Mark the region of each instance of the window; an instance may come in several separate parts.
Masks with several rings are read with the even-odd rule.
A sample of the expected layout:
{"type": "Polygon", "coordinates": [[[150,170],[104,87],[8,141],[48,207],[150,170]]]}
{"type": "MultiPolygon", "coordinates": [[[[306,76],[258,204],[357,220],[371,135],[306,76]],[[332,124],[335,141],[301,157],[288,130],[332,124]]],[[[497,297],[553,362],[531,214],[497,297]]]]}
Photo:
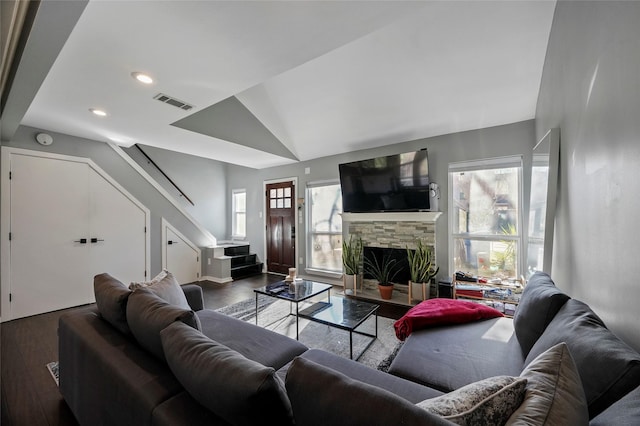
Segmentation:
{"type": "Polygon", "coordinates": [[[246,235],[246,190],[242,189],[234,189],[232,192],[232,237],[240,237],[244,238],[246,235]]]}
{"type": "Polygon", "coordinates": [[[319,182],[307,184],[307,196],[308,228],[307,267],[319,271],[338,273],[342,271],[341,251],[342,247],[342,219],[340,215],[342,211],[342,198],[339,182],[319,182]]]}
{"type": "Polygon", "coordinates": [[[506,279],[520,276],[522,272],[521,261],[521,187],[522,161],[521,157],[508,157],[504,158],[449,164],[449,187],[450,269],[461,271],[484,277],[506,279]]]}

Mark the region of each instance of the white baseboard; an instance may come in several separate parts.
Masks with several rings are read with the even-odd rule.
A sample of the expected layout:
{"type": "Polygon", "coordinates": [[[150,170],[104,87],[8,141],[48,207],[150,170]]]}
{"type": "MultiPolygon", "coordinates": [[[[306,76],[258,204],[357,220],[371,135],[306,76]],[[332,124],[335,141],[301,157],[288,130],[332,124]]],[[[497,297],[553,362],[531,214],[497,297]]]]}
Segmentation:
{"type": "Polygon", "coordinates": [[[230,277],[222,278],[210,276],[203,276],[201,277],[200,277],[199,281],[212,281],[218,283],[225,283],[232,282],[234,278],[230,277]]]}

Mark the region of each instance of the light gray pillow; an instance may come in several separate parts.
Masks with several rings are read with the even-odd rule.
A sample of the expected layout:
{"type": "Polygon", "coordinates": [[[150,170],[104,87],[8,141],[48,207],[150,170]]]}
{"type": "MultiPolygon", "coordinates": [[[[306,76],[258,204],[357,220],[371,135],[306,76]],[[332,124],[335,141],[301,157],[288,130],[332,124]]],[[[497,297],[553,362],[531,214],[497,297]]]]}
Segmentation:
{"type": "Polygon", "coordinates": [[[275,373],[275,369],[248,359],[232,349],[205,336],[199,331],[180,323],[172,323],[161,332],[161,339],[167,362],[172,372],[192,397],[201,404],[228,422],[235,425],[253,425],[260,424],[293,425],[293,416],[290,403],[281,379],[275,373]]]}
{"type": "Polygon", "coordinates": [[[127,318],[129,326],[134,337],[139,344],[154,355],[160,360],[165,361],[165,357],[160,337],[160,331],[172,323],[178,321],[182,322],[195,329],[201,330],[201,326],[198,316],[190,309],[184,309],[171,304],[158,296],[146,288],[141,288],[132,292],[127,303],[127,318]]]}
{"type": "Polygon", "coordinates": [[[552,425],[570,425],[575,426],[588,425],[589,418],[586,399],[578,371],[568,347],[565,343],[560,343],[547,350],[531,362],[519,376],[527,379],[525,399],[518,409],[512,414],[506,424],[510,426],[522,426],[547,424],[552,425]]]}
{"type": "Polygon", "coordinates": [[[419,402],[417,406],[459,425],[465,425],[502,426],[523,401],[525,394],[527,379],[509,376],[498,376],[478,381],[462,387],[444,395],[419,402]]]}
{"type": "Polygon", "coordinates": [[[155,294],[173,305],[186,309],[191,309],[183,290],[171,272],[164,269],[161,273],[148,282],[131,283],[129,288],[134,291],[140,288],[145,288],[151,291],[155,294]]]}
{"type": "Polygon", "coordinates": [[[94,277],[94,293],[97,307],[101,317],[111,324],[115,328],[124,334],[130,335],[131,332],[127,322],[126,313],[126,309],[128,298],[131,292],[124,284],[107,273],[102,273],[94,277]]]}

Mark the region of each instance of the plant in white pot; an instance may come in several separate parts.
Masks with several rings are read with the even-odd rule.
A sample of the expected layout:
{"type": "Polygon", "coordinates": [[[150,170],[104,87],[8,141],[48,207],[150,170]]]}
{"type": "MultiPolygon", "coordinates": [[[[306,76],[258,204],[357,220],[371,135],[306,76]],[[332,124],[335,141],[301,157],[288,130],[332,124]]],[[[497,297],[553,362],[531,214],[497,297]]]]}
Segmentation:
{"type": "Polygon", "coordinates": [[[345,293],[352,291],[354,295],[357,293],[357,285],[358,279],[361,273],[362,263],[363,243],[361,238],[351,235],[348,241],[343,241],[342,246],[342,261],[344,269],[343,280],[345,293]]]}
{"type": "Polygon", "coordinates": [[[378,259],[374,256],[370,257],[364,257],[364,269],[366,273],[374,278],[378,283],[378,288],[382,299],[391,299],[393,291],[393,285],[392,281],[400,271],[400,266],[396,259],[391,258],[389,255],[384,255],[379,263],[378,259]]]}
{"type": "Polygon", "coordinates": [[[428,299],[430,294],[431,281],[439,271],[439,267],[435,267],[433,260],[433,256],[430,247],[424,244],[422,240],[417,240],[415,250],[411,250],[407,247],[407,256],[410,273],[410,278],[408,292],[408,303],[412,304],[412,290],[413,284],[422,284],[423,300],[428,299]]]}

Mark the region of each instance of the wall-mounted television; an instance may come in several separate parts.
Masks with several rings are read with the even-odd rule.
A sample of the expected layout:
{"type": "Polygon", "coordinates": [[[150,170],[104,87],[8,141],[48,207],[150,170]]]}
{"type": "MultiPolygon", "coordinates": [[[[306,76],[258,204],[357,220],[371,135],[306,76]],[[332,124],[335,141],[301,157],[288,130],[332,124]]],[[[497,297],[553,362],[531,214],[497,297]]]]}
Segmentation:
{"type": "Polygon", "coordinates": [[[429,178],[428,155],[426,149],[416,151],[340,164],[339,169],[343,208],[343,212],[387,212],[410,211],[425,211],[430,209],[429,190],[429,178]]]}

